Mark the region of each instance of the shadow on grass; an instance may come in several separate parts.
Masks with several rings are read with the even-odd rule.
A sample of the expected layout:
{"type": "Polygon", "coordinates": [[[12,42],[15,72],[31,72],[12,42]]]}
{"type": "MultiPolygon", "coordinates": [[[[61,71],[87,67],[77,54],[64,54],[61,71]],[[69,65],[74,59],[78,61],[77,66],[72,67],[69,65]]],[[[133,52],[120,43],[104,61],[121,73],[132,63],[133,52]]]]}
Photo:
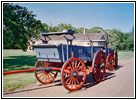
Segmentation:
{"type": "Polygon", "coordinates": [[[3,60],[3,71],[5,72],[6,71],[21,70],[32,68],[34,67],[32,66],[34,66],[37,59],[36,60],[36,56],[33,56],[30,55],[26,56],[8,56],[7,60],[5,57],[3,60]]]}
{"type": "Polygon", "coordinates": [[[18,91],[6,92],[2,94],[4,95],[17,93],[30,91],[37,90],[41,89],[48,88],[56,86],[61,86],[62,84],[60,79],[55,81],[52,83],[56,83],[58,84],[54,84],[48,83],[52,85],[47,86],[47,84],[43,84],[43,85],[44,86],[35,88],[27,89],[18,91]]]}

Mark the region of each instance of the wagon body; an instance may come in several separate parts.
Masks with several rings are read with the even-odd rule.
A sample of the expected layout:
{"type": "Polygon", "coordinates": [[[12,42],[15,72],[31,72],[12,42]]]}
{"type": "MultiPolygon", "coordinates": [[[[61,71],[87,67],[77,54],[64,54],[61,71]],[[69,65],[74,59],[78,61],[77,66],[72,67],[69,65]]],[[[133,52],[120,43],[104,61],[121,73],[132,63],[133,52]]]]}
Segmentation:
{"type": "Polygon", "coordinates": [[[37,59],[40,61],[56,62],[64,62],[68,60],[68,59],[72,57],[72,56],[71,52],[72,54],[72,50],[74,54],[73,57],[79,58],[84,61],[92,61],[95,53],[100,50],[103,49],[105,52],[105,47],[103,46],[91,46],[87,47],[83,46],[71,45],[65,45],[61,44],[57,45],[49,45],[46,44],[42,45],[33,45],[34,50],[36,54],[37,59]]]}

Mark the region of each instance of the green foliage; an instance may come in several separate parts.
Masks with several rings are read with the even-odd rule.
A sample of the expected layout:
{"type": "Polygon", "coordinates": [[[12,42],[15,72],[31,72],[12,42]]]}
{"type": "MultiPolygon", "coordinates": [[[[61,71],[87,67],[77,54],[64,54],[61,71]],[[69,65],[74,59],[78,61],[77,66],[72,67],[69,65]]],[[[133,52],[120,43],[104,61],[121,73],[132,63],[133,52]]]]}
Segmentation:
{"type": "Polygon", "coordinates": [[[132,31],[128,33],[123,33],[119,30],[115,29],[111,30],[108,31],[110,32],[112,36],[110,36],[108,37],[109,43],[109,47],[112,48],[120,50],[132,50],[133,52],[134,48],[134,28],[132,28],[132,31]]]}
{"type": "Polygon", "coordinates": [[[52,24],[48,25],[46,23],[42,23],[42,31],[47,32],[62,32],[64,30],[69,30],[67,29],[74,30],[76,29],[70,24],[63,24],[63,23],[56,25],[58,26],[53,26],[52,24]]]}
{"type": "Polygon", "coordinates": [[[42,27],[41,22],[40,20],[36,20],[35,18],[36,14],[35,16],[32,11],[27,11],[29,10],[25,7],[23,7],[16,5],[4,3],[3,6],[3,40],[4,48],[20,48],[25,51],[27,48],[27,44],[28,40],[32,38],[33,37],[39,36],[37,35],[39,34],[42,27]]]}

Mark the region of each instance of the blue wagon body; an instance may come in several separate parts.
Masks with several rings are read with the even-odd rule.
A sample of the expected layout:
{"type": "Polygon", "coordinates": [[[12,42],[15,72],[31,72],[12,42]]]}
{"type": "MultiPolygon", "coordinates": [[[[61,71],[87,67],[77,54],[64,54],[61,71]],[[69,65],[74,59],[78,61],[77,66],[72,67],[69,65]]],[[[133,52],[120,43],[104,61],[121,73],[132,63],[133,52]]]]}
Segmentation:
{"type": "MultiPolygon", "coordinates": [[[[56,62],[64,62],[68,60],[68,59],[72,57],[72,51],[73,53],[73,57],[79,58],[84,61],[92,61],[95,53],[100,50],[102,49],[105,53],[107,56],[107,51],[108,49],[104,46],[84,46],[72,45],[72,42],[75,37],[73,36],[74,32],[74,31],[69,30],[65,32],[59,32],[45,33],[41,33],[41,35],[43,35],[45,37],[45,40],[42,40],[44,44],[45,42],[46,44],[37,45],[33,45],[33,47],[36,53],[36,55],[39,61],[43,61],[56,62]],[[51,39],[47,36],[52,35],[67,35],[67,34],[71,35],[73,37],[72,39],[68,39],[68,38],[64,36],[64,39],[65,37],[68,44],[64,45],[64,44],[53,45],[47,44],[48,42],[46,39],[47,38],[51,39]]],[[[106,41],[107,40],[103,41],[106,42],[106,41]]],[[[89,41],[91,41],[90,39],[89,41]]]]}
{"type": "Polygon", "coordinates": [[[39,61],[43,61],[56,62],[64,62],[68,59],[72,57],[71,52],[72,50],[74,54],[74,57],[79,58],[84,61],[92,61],[93,57],[93,54],[97,52],[98,50],[103,49],[104,51],[105,47],[103,46],[91,46],[87,47],[83,46],[69,45],[65,45],[61,44],[57,45],[49,45],[46,44],[42,45],[35,45],[33,46],[36,54],[36,58],[37,57],[39,61]]]}

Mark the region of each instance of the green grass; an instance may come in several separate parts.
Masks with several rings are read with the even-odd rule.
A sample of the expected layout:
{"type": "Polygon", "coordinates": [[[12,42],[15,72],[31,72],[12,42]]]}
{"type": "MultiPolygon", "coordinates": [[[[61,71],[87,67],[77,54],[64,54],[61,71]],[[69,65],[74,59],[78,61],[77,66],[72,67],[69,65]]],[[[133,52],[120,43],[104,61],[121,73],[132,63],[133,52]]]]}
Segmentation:
{"type": "MultiPolygon", "coordinates": [[[[17,70],[21,70],[34,68],[34,67],[36,60],[37,60],[34,52],[24,52],[21,50],[5,49],[3,51],[3,70],[4,72],[17,70]]],[[[21,74],[16,74],[4,75],[3,78],[3,90],[6,91],[13,90],[20,87],[23,87],[32,83],[36,81],[35,76],[34,78],[34,73],[19,73],[21,74]]]]}
{"type": "Polygon", "coordinates": [[[118,59],[120,60],[124,59],[128,59],[132,57],[134,57],[134,52],[132,51],[125,51],[127,52],[123,51],[119,51],[118,54],[118,59]]]}
{"type": "Polygon", "coordinates": [[[34,52],[24,52],[21,50],[14,50],[12,49],[8,50],[4,49],[3,52],[3,70],[4,72],[16,70],[21,70],[33,68],[33,65],[34,67],[36,61],[36,57],[34,52]]]}
{"type": "Polygon", "coordinates": [[[22,73],[18,74],[6,75],[2,78],[4,79],[3,82],[3,91],[11,91],[16,89],[17,88],[21,88],[26,86],[32,83],[36,82],[36,80],[34,76],[34,73],[22,73]]]}

